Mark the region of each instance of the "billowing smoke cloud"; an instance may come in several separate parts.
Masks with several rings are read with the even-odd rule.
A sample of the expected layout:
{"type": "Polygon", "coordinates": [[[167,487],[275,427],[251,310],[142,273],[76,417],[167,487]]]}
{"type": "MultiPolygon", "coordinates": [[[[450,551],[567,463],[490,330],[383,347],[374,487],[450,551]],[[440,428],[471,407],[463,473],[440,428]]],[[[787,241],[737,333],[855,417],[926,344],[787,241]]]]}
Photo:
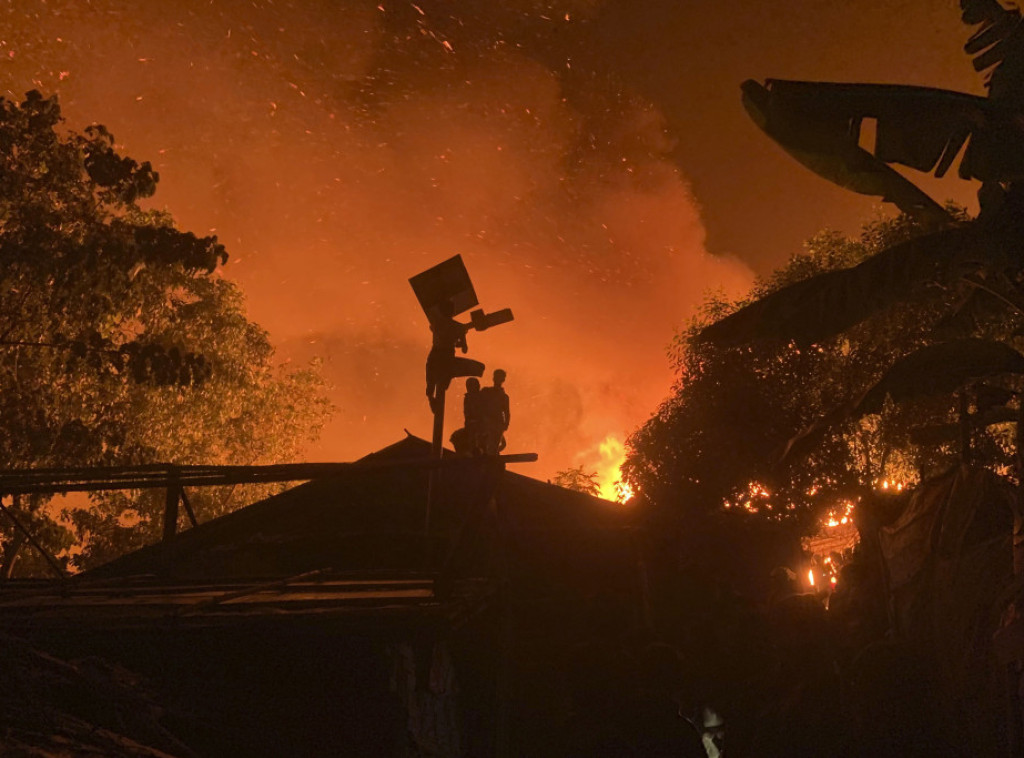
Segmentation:
{"type": "Polygon", "coordinates": [[[225,272],[243,284],[252,316],[270,330],[283,355],[295,360],[323,358],[339,411],[312,459],[349,459],[396,440],[405,428],[427,437],[430,414],[424,396],[423,365],[430,333],[407,283],[408,277],[456,253],[463,254],[485,309],[514,308],[516,322],[470,338],[470,355],[507,371],[514,411],[509,450],[540,452],[542,462],[525,471],[542,477],[574,464],[596,465],[598,445],[610,435],[622,438],[648,415],[671,384],[664,346],[709,287],[737,292],[750,283],[750,272],[738,261],[708,256],[698,208],[685,180],[667,158],[673,144],[655,107],[584,71],[553,70],[519,41],[531,24],[571,24],[600,10],[596,2],[541,3],[530,0],[496,3],[490,16],[473,3],[446,3],[444,14],[424,5],[326,0],[202,1],[148,4],[111,1],[23,2],[5,7],[2,82],[12,98],[33,87],[59,92],[70,127],[105,122],[132,157],[152,160],[163,178],[155,201],[171,210],[181,225],[202,234],[215,230],[233,255],[225,272]],[[517,34],[502,32],[513,18],[517,34]]]}

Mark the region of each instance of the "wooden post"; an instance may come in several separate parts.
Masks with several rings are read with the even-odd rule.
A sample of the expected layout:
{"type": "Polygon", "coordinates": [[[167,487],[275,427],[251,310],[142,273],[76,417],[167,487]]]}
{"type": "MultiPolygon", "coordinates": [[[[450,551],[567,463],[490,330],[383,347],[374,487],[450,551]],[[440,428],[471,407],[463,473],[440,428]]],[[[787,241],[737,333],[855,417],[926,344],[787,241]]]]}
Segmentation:
{"type": "Polygon", "coordinates": [[[514,678],[516,647],[516,637],[510,565],[509,530],[496,493],[498,479],[504,470],[504,464],[496,462],[491,474],[496,478],[490,501],[493,505],[496,529],[498,560],[498,577],[497,610],[499,615],[498,664],[496,675],[496,689],[495,758],[510,758],[513,754],[512,736],[513,700],[516,690],[514,678]]]}
{"type": "MultiPolygon", "coordinates": [[[[454,583],[456,563],[460,550],[475,538],[482,522],[492,505],[500,538],[501,533],[497,523],[497,510],[495,494],[505,468],[504,463],[499,460],[492,460],[485,457],[478,457],[473,459],[480,477],[476,492],[470,499],[462,521],[449,541],[448,550],[444,560],[440,563],[438,575],[434,582],[435,594],[441,598],[447,597],[454,583]]],[[[505,576],[499,573],[499,580],[505,576]]],[[[500,559],[501,553],[500,549],[497,554],[500,559]]]]}
{"type": "Polygon", "coordinates": [[[435,390],[435,395],[433,404],[434,414],[432,441],[432,457],[439,460],[442,456],[443,450],[443,441],[445,410],[446,390],[439,387],[435,390]]]}
{"type": "MultiPolygon", "coordinates": [[[[441,473],[439,468],[432,468],[428,475],[428,487],[424,523],[424,565],[426,570],[430,571],[432,567],[431,528],[431,513],[439,487],[441,473]]],[[[431,456],[433,459],[440,460],[443,456],[443,442],[446,389],[437,386],[431,405],[434,413],[431,456]]]]}
{"type": "Polygon", "coordinates": [[[176,534],[179,506],[181,494],[181,484],[175,468],[170,467],[166,490],[163,531],[163,541],[167,541],[173,538],[176,534]]]}

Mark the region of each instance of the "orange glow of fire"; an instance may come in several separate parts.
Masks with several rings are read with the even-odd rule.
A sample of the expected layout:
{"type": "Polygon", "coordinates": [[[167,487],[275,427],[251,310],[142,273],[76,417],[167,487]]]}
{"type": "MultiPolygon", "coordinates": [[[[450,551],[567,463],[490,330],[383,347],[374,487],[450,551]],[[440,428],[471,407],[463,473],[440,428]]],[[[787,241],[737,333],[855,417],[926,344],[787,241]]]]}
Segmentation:
{"type": "Polygon", "coordinates": [[[853,517],[854,503],[846,501],[828,512],[823,523],[825,527],[832,528],[849,525],[853,523],[853,517]]]}
{"type": "Polygon", "coordinates": [[[597,447],[599,459],[595,466],[597,472],[600,492],[600,497],[615,502],[625,503],[633,497],[634,493],[630,485],[622,480],[621,468],[625,461],[626,456],[624,443],[614,434],[609,434],[597,447]]]}
{"type": "Polygon", "coordinates": [[[635,494],[633,489],[627,482],[619,480],[615,482],[615,499],[617,502],[624,503],[630,500],[635,494]]]}
{"type": "Polygon", "coordinates": [[[759,513],[764,510],[773,511],[773,505],[771,501],[771,493],[765,486],[760,483],[752,481],[748,483],[748,487],[746,492],[740,495],[737,501],[725,501],[724,506],[728,509],[737,506],[741,507],[749,513],[759,513]]]}

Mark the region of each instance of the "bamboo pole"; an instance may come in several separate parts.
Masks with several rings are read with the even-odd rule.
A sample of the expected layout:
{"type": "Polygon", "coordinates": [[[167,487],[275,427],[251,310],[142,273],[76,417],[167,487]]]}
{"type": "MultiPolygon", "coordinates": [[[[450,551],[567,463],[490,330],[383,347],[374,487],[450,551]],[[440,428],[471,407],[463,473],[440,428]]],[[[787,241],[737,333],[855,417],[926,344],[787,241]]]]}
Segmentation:
{"type": "MultiPolygon", "coordinates": [[[[357,471],[411,468],[444,468],[479,465],[474,458],[437,459],[428,457],[398,460],[374,460],[339,463],[309,463],[256,466],[173,466],[169,464],[123,467],[0,470],[0,492],[5,494],[58,493],[85,491],[148,489],[165,489],[173,474],[182,487],[215,486],[248,483],[270,483],[324,479],[357,471]]],[[[534,462],[538,459],[535,452],[497,456],[504,463],[534,462]]]]}
{"type": "Polygon", "coordinates": [[[176,471],[172,468],[169,472],[169,476],[166,485],[163,531],[163,542],[174,538],[177,530],[177,524],[181,494],[181,483],[176,471]]]}
{"type": "MultiPolygon", "coordinates": [[[[431,518],[435,498],[439,489],[440,481],[440,470],[432,467],[429,473],[426,504],[425,506],[423,548],[425,570],[430,572],[432,565],[431,526],[431,518]]],[[[438,386],[432,399],[433,421],[431,459],[440,462],[443,458],[443,442],[446,389],[438,386]]]]}

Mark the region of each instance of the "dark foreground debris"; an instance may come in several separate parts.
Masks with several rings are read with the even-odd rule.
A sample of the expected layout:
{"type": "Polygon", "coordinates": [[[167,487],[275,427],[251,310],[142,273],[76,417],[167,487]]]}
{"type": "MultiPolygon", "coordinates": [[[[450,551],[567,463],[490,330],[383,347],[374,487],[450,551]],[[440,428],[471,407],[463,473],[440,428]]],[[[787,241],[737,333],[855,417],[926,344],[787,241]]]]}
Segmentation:
{"type": "Polygon", "coordinates": [[[169,714],[147,689],[141,679],[130,671],[97,658],[69,662],[36,650],[20,639],[0,634],[0,748],[3,756],[41,756],[65,758],[191,758],[196,755],[161,723],[169,714]]]}

